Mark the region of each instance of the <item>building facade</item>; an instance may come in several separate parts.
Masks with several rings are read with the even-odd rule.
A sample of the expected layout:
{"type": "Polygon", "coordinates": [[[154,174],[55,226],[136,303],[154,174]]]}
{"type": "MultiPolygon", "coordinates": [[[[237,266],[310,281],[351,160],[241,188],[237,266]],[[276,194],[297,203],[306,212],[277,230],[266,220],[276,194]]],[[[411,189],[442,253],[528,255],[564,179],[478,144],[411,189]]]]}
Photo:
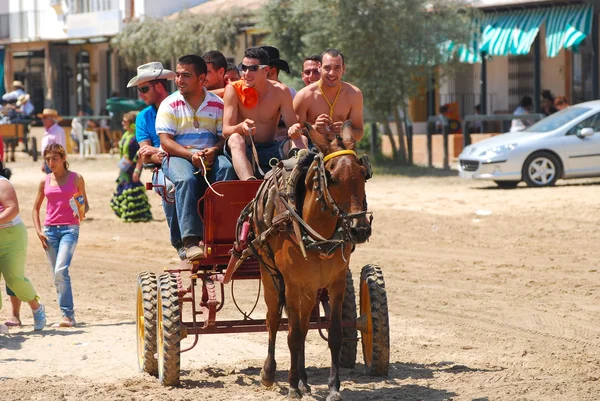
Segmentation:
{"type": "Polygon", "coordinates": [[[23,82],[37,111],[49,107],[56,109],[63,115],[75,115],[79,108],[97,116],[105,107],[106,99],[116,92],[123,96],[136,96],[134,91],[127,91],[126,84],[135,73],[110,49],[109,40],[121,31],[125,23],[134,19],[140,19],[146,16],[158,18],[200,3],[206,0],[171,0],[167,2],[152,0],[9,0],[0,2],[0,67],[1,93],[10,91],[14,79],[23,82]]]}
{"type": "Polygon", "coordinates": [[[480,52],[479,57],[469,60],[459,72],[439,81],[436,86],[434,102],[428,104],[428,115],[435,115],[439,106],[451,102],[458,103],[461,115],[474,114],[475,105],[484,105],[485,114],[511,114],[524,96],[531,96],[538,112],[540,108],[541,91],[548,90],[555,95],[565,95],[571,104],[597,99],[600,92],[598,62],[599,43],[598,4],[594,1],[563,1],[541,0],[531,1],[503,0],[482,0],[478,3],[487,21],[484,25],[481,41],[488,41],[484,52],[480,52]]]}

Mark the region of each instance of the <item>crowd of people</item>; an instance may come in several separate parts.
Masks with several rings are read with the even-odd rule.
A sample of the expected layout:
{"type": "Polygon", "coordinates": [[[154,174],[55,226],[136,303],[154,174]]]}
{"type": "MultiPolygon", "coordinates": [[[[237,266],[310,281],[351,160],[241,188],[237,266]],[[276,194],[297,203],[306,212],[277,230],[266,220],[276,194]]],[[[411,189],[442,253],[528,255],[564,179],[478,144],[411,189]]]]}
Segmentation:
{"type": "Polygon", "coordinates": [[[24,84],[18,80],[12,81],[12,91],[5,94],[0,98],[0,104],[3,106],[0,109],[0,124],[17,123],[24,123],[31,122],[35,117],[35,108],[31,100],[30,94],[26,92],[24,84]]]}
{"type": "MultiPolygon", "coordinates": [[[[336,49],[327,49],[320,55],[309,56],[303,60],[301,75],[305,87],[297,91],[280,82],[279,72],[292,73],[289,65],[273,46],[249,47],[238,67],[229,62],[220,51],[210,51],[201,56],[191,54],[178,58],[175,71],[166,70],[159,61],[140,65],[127,87],[135,87],[147,107],[138,113],[127,113],[123,117],[124,134],[119,144],[120,155],[117,187],[110,204],[116,215],[126,222],[141,222],[152,220],[149,203],[140,180],[143,164],[155,164],[152,180],[156,192],[161,195],[172,244],[182,259],[195,260],[204,257],[203,223],[197,212],[197,203],[209,185],[217,181],[261,179],[271,168],[273,161],[289,158],[311,145],[302,128],[301,122],[308,122],[329,141],[340,133],[343,121],[352,120],[353,135],[359,141],[363,135],[363,101],[361,91],[355,86],[342,80],[346,67],[344,55],[336,49]],[[168,80],[174,80],[177,88],[173,94],[168,91],[168,80]]],[[[40,115],[45,131],[42,143],[42,170],[46,175],[40,182],[33,210],[33,219],[36,232],[47,255],[56,286],[58,302],[63,318],[54,326],[71,327],[76,325],[73,293],[71,289],[69,270],[79,235],[79,225],[89,207],[83,177],[68,168],[65,133],[58,124],[60,117],[55,110],[45,108],[40,115]],[[45,198],[47,202],[44,224],[40,222],[39,211],[45,198]]],[[[28,302],[34,312],[34,330],[42,330],[46,326],[45,308],[25,274],[26,230],[20,218],[16,195],[9,181],[9,171],[0,164],[0,272],[5,278],[12,305],[12,315],[0,328],[5,333],[10,326],[21,326],[20,301],[28,302]]]]}
{"type": "MultiPolygon", "coordinates": [[[[541,110],[545,117],[570,106],[565,96],[554,96],[550,90],[543,90],[541,94],[541,110]]],[[[534,108],[534,103],[532,98],[526,95],[521,100],[519,104],[513,113],[516,116],[525,116],[532,113],[534,108]]],[[[532,125],[535,121],[525,118],[514,118],[511,122],[510,132],[516,132],[521,131],[532,125]]]]}

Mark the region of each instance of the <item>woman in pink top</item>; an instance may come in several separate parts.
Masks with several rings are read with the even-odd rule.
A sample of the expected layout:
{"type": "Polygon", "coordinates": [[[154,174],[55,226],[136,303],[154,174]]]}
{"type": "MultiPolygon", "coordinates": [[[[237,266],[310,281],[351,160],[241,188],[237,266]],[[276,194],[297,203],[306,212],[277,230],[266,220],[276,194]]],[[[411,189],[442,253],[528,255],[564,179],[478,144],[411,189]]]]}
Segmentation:
{"type": "Polygon", "coordinates": [[[64,147],[58,144],[51,144],[43,150],[43,157],[51,172],[40,183],[33,209],[33,219],[37,234],[47,254],[57,291],[58,301],[62,314],[62,320],[54,326],[67,327],[75,327],[74,305],[69,270],[79,235],[80,220],[89,209],[83,176],[69,170],[64,147]],[[47,198],[46,213],[43,230],[41,226],[39,212],[44,199],[47,198]],[[77,206],[76,198],[83,199],[83,209],[77,206]]]}

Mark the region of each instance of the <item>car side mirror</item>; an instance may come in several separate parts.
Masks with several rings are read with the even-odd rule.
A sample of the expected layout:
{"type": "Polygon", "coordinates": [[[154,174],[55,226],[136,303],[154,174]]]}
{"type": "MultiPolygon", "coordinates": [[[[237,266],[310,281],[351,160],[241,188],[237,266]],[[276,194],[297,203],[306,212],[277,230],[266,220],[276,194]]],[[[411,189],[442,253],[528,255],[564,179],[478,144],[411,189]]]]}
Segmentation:
{"type": "Polygon", "coordinates": [[[586,137],[594,135],[594,130],[591,128],[587,127],[580,130],[578,134],[579,137],[586,137]]]}

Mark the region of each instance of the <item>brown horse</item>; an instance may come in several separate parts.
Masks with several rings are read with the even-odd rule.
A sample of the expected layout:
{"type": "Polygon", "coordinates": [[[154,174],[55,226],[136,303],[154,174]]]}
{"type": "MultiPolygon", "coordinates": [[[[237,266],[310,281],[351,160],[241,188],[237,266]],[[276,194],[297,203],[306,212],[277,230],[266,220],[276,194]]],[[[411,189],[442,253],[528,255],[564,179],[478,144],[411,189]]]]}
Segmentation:
{"type": "MultiPolygon", "coordinates": [[[[342,306],[346,283],[346,274],[354,244],[366,242],[371,233],[371,223],[366,210],[365,182],[369,173],[354,151],[356,143],[352,135],[352,121],[345,121],[340,134],[331,143],[309,125],[305,124],[310,137],[320,152],[310,164],[303,184],[298,185],[297,215],[302,222],[287,223],[287,229],[281,229],[266,238],[264,244],[257,249],[261,260],[261,276],[267,308],[267,324],[269,335],[268,355],[261,373],[261,382],[268,387],[273,384],[276,369],[275,354],[275,342],[284,306],[289,320],[288,344],[291,356],[291,364],[288,376],[290,387],[288,398],[301,398],[303,393],[310,393],[305,366],[305,341],[312,311],[317,301],[318,291],[323,288],[327,289],[330,303],[330,327],[328,333],[328,342],[332,361],[329,380],[329,393],[327,400],[340,400],[339,362],[342,343],[342,306]],[[302,228],[302,235],[298,236],[300,224],[302,228]]],[[[257,237],[265,229],[254,220],[253,228],[257,237]]],[[[286,209],[276,205],[273,220],[286,209]]]]}

